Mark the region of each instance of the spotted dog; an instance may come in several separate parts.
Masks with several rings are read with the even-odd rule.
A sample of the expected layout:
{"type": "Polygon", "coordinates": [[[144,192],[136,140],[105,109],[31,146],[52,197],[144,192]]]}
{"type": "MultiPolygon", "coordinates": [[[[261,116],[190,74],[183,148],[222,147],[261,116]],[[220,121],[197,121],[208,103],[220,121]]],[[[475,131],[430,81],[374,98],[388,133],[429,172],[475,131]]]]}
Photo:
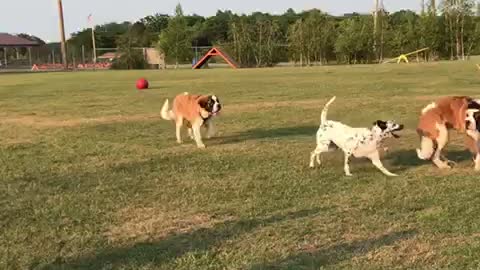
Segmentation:
{"type": "Polygon", "coordinates": [[[342,149],[344,153],[344,171],[347,176],[351,176],[349,164],[349,160],[351,156],[359,158],[366,157],[370,159],[375,167],[377,167],[383,173],[388,176],[398,176],[390,172],[384,167],[380,160],[379,149],[380,143],[386,138],[393,137],[397,138],[400,137],[393,132],[403,130],[403,125],[396,124],[394,121],[383,121],[379,120],[374,123],[372,129],[364,128],[353,128],[336,121],[327,121],[327,115],[328,107],[334,102],[335,98],[334,96],[325,106],[321,114],[321,122],[316,135],[316,139],[317,145],[314,151],[312,151],[310,159],[310,167],[313,168],[315,159],[318,164],[321,165],[320,154],[338,148],[342,149]]]}

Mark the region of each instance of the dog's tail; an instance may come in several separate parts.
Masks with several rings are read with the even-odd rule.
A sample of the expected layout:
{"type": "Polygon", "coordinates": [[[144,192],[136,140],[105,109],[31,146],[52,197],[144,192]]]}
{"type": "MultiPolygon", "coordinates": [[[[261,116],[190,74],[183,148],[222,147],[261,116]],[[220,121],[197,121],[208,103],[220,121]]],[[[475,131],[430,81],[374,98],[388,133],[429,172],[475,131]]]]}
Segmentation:
{"type": "Polygon", "coordinates": [[[173,111],[169,109],[169,103],[168,99],[167,99],[162,107],[161,111],[161,115],[162,119],[167,120],[174,120],[175,116],[174,112],[173,111]]]}
{"type": "Polygon", "coordinates": [[[324,107],[323,111],[322,109],[321,118],[321,123],[319,124],[323,124],[326,123],[327,119],[327,117],[328,107],[335,101],[336,97],[337,96],[335,96],[331,98],[324,107]]]}

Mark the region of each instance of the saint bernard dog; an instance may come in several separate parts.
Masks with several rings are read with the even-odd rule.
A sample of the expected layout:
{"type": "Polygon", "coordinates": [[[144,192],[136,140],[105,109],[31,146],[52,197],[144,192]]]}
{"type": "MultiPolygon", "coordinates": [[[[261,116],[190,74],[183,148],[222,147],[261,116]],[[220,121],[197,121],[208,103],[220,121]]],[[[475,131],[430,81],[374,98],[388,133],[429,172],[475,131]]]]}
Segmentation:
{"type": "Polygon", "coordinates": [[[205,148],[201,135],[201,126],[205,127],[207,130],[207,138],[210,138],[214,133],[213,119],[212,118],[218,114],[222,108],[222,106],[217,96],[213,95],[194,95],[186,92],[178,95],[174,98],[172,109],[169,109],[169,102],[167,98],[161,110],[161,116],[164,120],[175,121],[176,127],[176,137],[178,143],[182,143],[181,129],[184,124],[187,126],[189,135],[196,143],[198,148],[205,148]]]}
{"type": "Polygon", "coordinates": [[[418,158],[424,160],[431,160],[438,168],[445,169],[451,168],[450,164],[453,163],[442,156],[441,152],[448,142],[448,130],[453,129],[466,134],[465,139],[465,145],[474,155],[475,170],[480,170],[480,153],[479,149],[480,129],[480,101],[467,96],[451,96],[442,98],[429,104],[422,110],[417,128],[417,132],[420,137],[421,144],[419,149],[416,150],[418,158]]]}

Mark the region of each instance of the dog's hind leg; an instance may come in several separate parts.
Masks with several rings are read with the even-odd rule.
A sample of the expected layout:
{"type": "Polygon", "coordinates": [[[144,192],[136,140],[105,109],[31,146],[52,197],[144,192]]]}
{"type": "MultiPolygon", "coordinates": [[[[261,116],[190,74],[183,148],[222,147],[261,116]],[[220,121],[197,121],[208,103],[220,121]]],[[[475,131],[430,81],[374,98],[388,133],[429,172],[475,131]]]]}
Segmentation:
{"type": "Polygon", "coordinates": [[[444,169],[450,169],[449,161],[442,161],[441,158],[441,152],[442,150],[446,145],[448,141],[448,130],[446,126],[442,124],[437,124],[437,128],[439,132],[439,135],[436,141],[437,143],[437,147],[433,155],[432,160],[435,165],[439,168],[444,169]]]}
{"type": "Polygon", "coordinates": [[[388,176],[399,176],[397,175],[392,173],[385,168],[382,163],[380,159],[378,151],[374,153],[368,156],[368,157],[372,162],[373,165],[377,168],[384,174],[388,176]]]}
{"type": "Polygon", "coordinates": [[[433,140],[427,137],[423,136],[421,138],[421,144],[420,149],[416,149],[417,155],[419,159],[426,160],[430,159],[433,155],[435,148],[435,144],[433,140]]]}
{"type": "Polygon", "coordinates": [[[351,172],[350,171],[349,162],[349,158],[350,158],[352,154],[350,153],[345,153],[344,162],[344,171],[346,176],[352,176],[351,172]]]}
{"type": "Polygon", "coordinates": [[[310,161],[310,165],[308,165],[312,168],[314,168],[315,164],[314,165],[315,159],[319,166],[320,164],[321,166],[320,154],[324,152],[328,152],[329,150],[330,141],[327,142],[323,142],[317,143],[317,146],[314,151],[311,152],[310,161]]]}

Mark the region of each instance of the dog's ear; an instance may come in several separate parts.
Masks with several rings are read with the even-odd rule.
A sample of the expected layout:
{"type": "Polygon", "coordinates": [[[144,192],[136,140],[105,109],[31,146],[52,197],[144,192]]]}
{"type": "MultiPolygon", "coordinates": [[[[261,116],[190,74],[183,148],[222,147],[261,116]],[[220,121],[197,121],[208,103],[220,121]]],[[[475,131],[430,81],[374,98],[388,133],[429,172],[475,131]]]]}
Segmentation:
{"type": "Polygon", "coordinates": [[[198,99],[198,103],[200,107],[205,109],[206,108],[208,104],[208,101],[209,97],[207,96],[203,96],[205,97],[202,97],[198,99]]]}
{"type": "Polygon", "coordinates": [[[480,131],[480,112],[475,112],[473,116],[473,117],[475,120],[476,127],[477,131],[480,131]]]}
{"type": "Polygon", "coordinates": [[[387,127],[387,122],[381,120],[378,120],[372,124],[375,125],[379,127],[379,128],[383,130],[387,129],[388,125],[387,127]]]}

